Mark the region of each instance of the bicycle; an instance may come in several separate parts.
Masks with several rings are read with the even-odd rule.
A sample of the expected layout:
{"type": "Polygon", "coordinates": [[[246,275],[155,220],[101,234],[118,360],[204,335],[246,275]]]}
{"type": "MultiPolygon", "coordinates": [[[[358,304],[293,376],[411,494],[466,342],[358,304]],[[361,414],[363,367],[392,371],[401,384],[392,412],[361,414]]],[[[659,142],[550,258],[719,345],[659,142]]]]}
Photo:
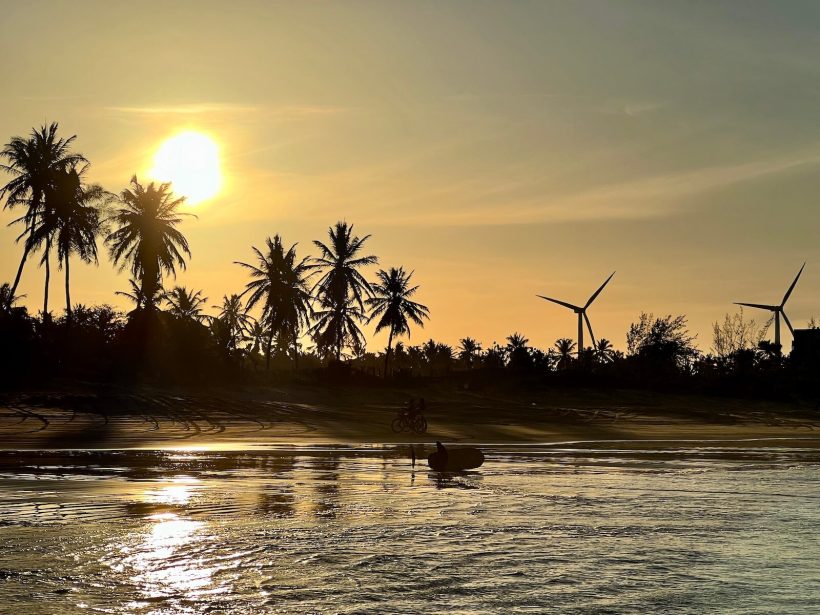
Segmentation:
{"type": "Polygon", "coordinates": [[[422,414],[418,413],[412,415],[405,409],[399,411],[398,415],[391,423],[391,429],[394,433],[398,433],[406,431],[411,431],[417,434],[421,434],[426,433],[428,425],[426,419],[422,414]]]}

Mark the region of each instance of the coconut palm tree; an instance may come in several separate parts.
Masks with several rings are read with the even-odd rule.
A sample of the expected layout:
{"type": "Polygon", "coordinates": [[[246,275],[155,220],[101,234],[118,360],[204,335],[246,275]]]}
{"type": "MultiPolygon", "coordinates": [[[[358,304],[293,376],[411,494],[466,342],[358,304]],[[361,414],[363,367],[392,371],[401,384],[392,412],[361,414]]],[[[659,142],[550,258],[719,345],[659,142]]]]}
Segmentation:
{"type": "Polygon", "coordinates": [[[79,168],[75,167],[64,171],[54,171],[52,183],[47,186],[45,192],[45,209],[32,226],[29,241],[33,248],[45,245],[43,260],[46,266],[46,284],[44,296],[44,313],[48,313],[48,280],[50,276],[49,256],[52,244],[56,247],[59,268],[65,269],[66,321],[69,326],[72,320],[72,310],[70,290],[70,257],[75,253],[83,262],[96,264],[98,260],[96,239],[102,228],[102,207],[113,198],[100,186],[95,184],[90,186],[82,184],[82,175],[88,166],[79,168]]]}
{"type": "Polygon", "coordinates": [[[525,336],[517,332],[515,332],[506,338],[507,344],[506,348],[509,354],[518,350],[527,348],[529,341],[525,336]]]}
{"type": "Polygon", "coordinates": [[[196,217],[191,214],[179,212],[179,208],[184,202],[185,197],[174,198],[169,183],[156,184],[152,182],[145,186],[139,183],[135,174],[131,180],[131,188],[124,189],[119,196],[119,207],[110,219],[117,228],[107,236],[107,241],[113,262],[123,269],[128,267],[133,277],[139,280],[144,307],[154,309],[156,297],[162,286],[163,273],[175,275],[177,266],[185,270],[186,264],[184,256],[191,257],[188,241],[176,227],[187,217],[196,217]]]}
{"type": "Polygon", "coordinates": [[[372,255],[366,256],[359,255],[370,235],[360,238],[353,234],[353,226],[341,221],[328,229],[329,246],[319,241],[314,241],[315,246],[320,249],[320,255],[315,261],[318,268],[324,273],[314,288],[321,302],[327,306],[345,303],[350,293],[362,311],[364,309],[364,298],[371,293],[371,286],[358,270],[358,268],[379,263],[377,257],[372,255]]]}
{"type": "Polygon", "coordinates": [[[262,347],[266,345],[266,342],[269,336],[268,327],[263,323],[248,315],[249,323],[245,329],[243,338],[245,342],[250,342],[251,346],[247,353],[251,357],[256,357],[262,347]]]}
{"type": "Polygon", "coordinates": [[[130,300],[135,304],[135,308],[128,314],[132,315],[142,310],[152,311],[156,310],[157,304],[162,294],[156,293],[150,297],[146,297],[143,293],[141,284],[133,278],[129,280],[130,291],[116,291],[115,294],[126,298],[130,300]]]}
{"type": "Polygon", "coordinates": [[[17,301],[25,297],[25,295],[16,295],[12,293],[11,286],[9,283],[3,283],[0,287],[0,313],[7,311],[11,311],[17,301]]]}
{"type": "Polygon", "coordinates": [[[298,339],[301,328],[309,324],[312,313],[311,296],[308,284],[314,266],[308,256],[299,260],[296,254],[296,244],[285,250],[280,236],[276,234],[273,239],[266,238],[267,253],[253,247],[257,260],[257,265],[241,262],[235,262],[250,271],[251,281],[247,283],[244,293],[249,293],[245,310],[250,311],[259,303],[262,307],[262,319],[268,330],[268,338],[266,342],[266,370],[269,370],[273,336],[279,335],[283,343],[289,340],[292,344],[294,359],[294,368],[298,368],[298,339]]]}
{"type": "Polygon", "coordinates": [[[507,363],[509,367],[516,370],[527,369],[532,366],[532,359],[528,345],[529,341],[525,336],[517,332],[515,332],[506,338],[507,343],[504,350],[507,358],[507,363]]]}
{"type": "Polygon", "coordinates": [[[310,331],[320,353],[327,354],[332,352],[335,357],[336,361],[341,361],[342,348],[350,348],[354,355],[360,355],[365,345],[364,335],[358,325],[365,317],[356,300],[351,296],[342,304],[333,305],[314,314],[316,321],[310,331]]]}
{"type": "Polygon", "coordinates": [[[202,307],[208,299],[202,296],[202,290],[195,291],[189,290],[183,286],[176,286],[169,292],[163,293],[162,299],[168,307],[168,312],[173,315],[179,318],[201,322],[206,318],[202,313],[202,307]]]}
{"type": "Polygon", "coordinates": [[[605,338],[601,338],[595,343],[594,352],[595,356],[600,363],[611,363],[615,357],[615,351],[611,342],[605,338]]]}
{"type": "Polygon", "coordinates": [[[336,360],[340,360],[343,347],[349,342],[355,345],[357,336],[349,337],[344,334],[349,330],[360,331],[357,324],[352,330],[346,324],[350,318],[364,320],[364,302],[366,297],[372,295],[372,290],[370,285],[360,272],[359,268],[379,263],[374,255],[360,256],[369,234],[361,238],[353,234],[353,226],[341,221],[328,229],[329,245],[317,240],[313,242],[320,251],[320,255],[315,261],[315,266],[322,271],[322,275],[315,285],[313,290],[326,317],[320,320],[326,325],[341,327],[331,332],[315,326],[316,340],[333,341],[334,346],[325,348],[319,347],[322,352],[333,350],[336,360]],[[352,309],[352,304],[356,305],[357,309],[352,309]]]}
{"type": "Polygon", "coordinates": [[[420,287],[409,285],[413,272],[407,273],[400,267],[392,268],[388,271],[380,270],[377,274],[378,282],[372,286],[373,297],[367,299],[366,304],[372,311],[368,323],[378,318],[375,331],[377,333],[383,329],[389,329],[388,345],[385,355],[384,376],[387,377],[393,339],[405,335],[410,336],[410,321],[421,327],[424,327],[424,319],[429,319],[429,309],[425,306],[410,299],[420,287]]]}
{"type": "Polygon", "coordinates": [[[468,369],[472,369],[474,362],[482,350],[481,345],[474,338],[466,337],[459,340],[459,347],[457,348],[458,358],[467,365],[468,369]]]}
{"type": "Polygon", "coordinates": [[[45,199],[46,188],[52,183],[54,173],[87,164],[87,160],[80,154],[70,151],[76,135],[63,139],[57,136],[58,126],[56,122],[38,129],[33,129],[28,137],[13,137],[0,151],[0,158],[5,159],[6,163],[0,164],[0,169],[13,177],[0,190],[0,198],[6,197],[4,208],[26,207],[26,213],[19,219],[25,226],[25,230],[18,239],[25,238],[23,252],[14,281],[10,288],[11,296],[16,293],[27,258],[33,247],[30,241],[30,234],[33,230],[38,217],[42,215],[46,206],[45,199]]]}
{"type": "Polygon", "coordinates": [[[572,363],[572,354],[575,350],[577,344],[569,338],[561,338],[556,341],[554,346],[558,353],[559,357],[558,367],[562,368],[566,368],[572,363]]]}
{"type": "Polygon", "coordinates": [[[246,312],[243,305],[241,296],[237,294],[233,294],[229,296],[225,295],[221,306],[214,305],[213,308],[219,310],[218,316],[215,318],[223,322],[228,339],[228,346],[229,350],[234,351],[238,348],[238,345],[242,339],[244,333],[251,325],[252,318],[246,312]]]}

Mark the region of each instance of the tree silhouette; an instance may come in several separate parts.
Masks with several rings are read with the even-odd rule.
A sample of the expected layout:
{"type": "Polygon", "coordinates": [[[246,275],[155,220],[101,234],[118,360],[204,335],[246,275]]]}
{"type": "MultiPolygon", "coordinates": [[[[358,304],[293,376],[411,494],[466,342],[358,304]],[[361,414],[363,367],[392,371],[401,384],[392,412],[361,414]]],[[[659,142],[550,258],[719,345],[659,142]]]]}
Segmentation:
{"type": "Polygon", "coordinates": [[[18,206],[24,206],[27,212],[17,220],[25,225],[25,229],[18,239],[25,238],[23,252],[14,281],[10,288],[12,296],[16,293],[28,255],[34,247],[31,241],[31,235],[39,218],[44,215],[46,206],[45,192],[53,183],[55,174],[88,163],[81,154],[71,152],[71,147],[77,135],[64,139],[57,137],[58,124],[56,122],[32,131],[28,138],[14,137],[0,151],[0,157],[6,161],[0,168],[13,177],[0,190],[0,198],[6,197],[4,208],[12,209],[18,206]]]}
{"type": "Polygon", "coordinates": [[[362,352],[365,343],[364,336],[358,325],[366,317],[354,297],[348,297],[344,303],[332,305],[326,309],[315,312],[316,321],[310,331],[316,343],[320,353],[333,352],[337,361],[341,360],[342,348],[349,347],[355,356],[362,352]]]}
{"type": "Polygon", "coordinates": [[[384,376],[387,377],[392,345],[394,337],[406,335],[410,336],[410,320],[423,328],[425,319],[429,319],[429,309],[425,306],[410,299],[415,293],[419,287],[409,285],[414,272],[407,273],[400,267],[392,268],[388,271],[380,270],[377,274],[378,282],[372,286],[373,296],[366,301],[367,306],[372,310],[368,323],[378,317],[375,332],[388,328],[389,332],[388,346],[385,355],[384,376]]]}
{"type": "Polygon", "coordinates": [[[98,258],[96,238],[102,229],[102,207],[114,198],[98,185],[84,185],[81,178],[88,165],[81,168],[73,167],[64,171],[54,171],[51,183],[45,189],[45,209],[34,223],[30,233],[29,242],[34,249],[44,245],[43,261],[46,265],[46,286],[44,296],[44,313],[48,313],[48,280],[50,276],[49,258],[52,245],[56,247],[59,267],[65,271],[66,321],[69,326],[72,321],[72,310],[70,288],[70,259],[73,253],[86,263],[98,263],[98,258]]]}
{"type": "Polygon", "coordinates": [[[11,311],[19,300],[25,297],[25,295],[17,295],[13,294],[10,283],[3,283],[0,287],[0,313],[7,311],[11,311]]]}
{"type": "Polygon", "coordinates": [[[187,266],[183,255],[191,256],[187,239],[176,227],[188,216],[195,216],[177,211],[184,201],[184,197],[174,198],[168,182],[156,185],[152,182],[145,187],[139,183],[135,174],[131,180],[131,188],[123,190],[119,198],[120,206],[110,219],[118,227],[106,237],[112,259],[122,269],[127,266],[134,278],[139,279],[142,304],[146,309],[153,310],[161,287],[163,273],[176,275],[176,265],[183,269],[187,266]]]}
{"type": "Polygon", "coordinates": [[[243,340],[246,342],[250,342],[251,346],[248,352],[249,356],[255,359],[262,347],[266,345],[269,334],[268,328],[265,323],[248,316],[249,322],[244,331],[243,340]]]}
{"type": "Polygon", "coordinates": [[[155,293],[152,297],[148,298],[143,295],[142,286],[137,280],[131,279],[129,281],[130,291],[116,291],[115,294],[126,298],[132,301],[135,305],[134,310],[128,314],[133,315],[141,310],[154,311],[161,297],[160,293],[155,293]]]}
{"type": "Polygon", "coordinates": [[[457,350],[459,359],[465,363],[469,370],[473,368],[474,363],[480,354],[482,349],[480,344],[474,339],[466,336],[459,341],[459,346],[457,350]]]}
{"type": "Polygon", "coordinates": [[[364,319],[364,298],[372,294],[371,286],[359,271],[359,268],[379,263],[374,255],[359,256],[370,234],[360,238],[353,234],[353,226],[341,221],[328,229],[329,245],[318,241],[313,242],[320,251],[320,256],[315,260],[316,265],[322,272],[322,276],[315,285],[314,291],[321,306],[323,317],[319,319],[323,326],[313,328],[321,351],[326,352],[332,350],[337,361],[341,358],[342,347],[348,345],[355,349],[364,340],[356,322],[364,319]],[[337,327],[326,331],[325,327],[337,327]]]}
{"type": "Polygon", "coordinates": [[[516,332],[506,338],[507,344],[505,349],[508,359],[508,364],[512,369],[519,370],[531,368],[532,364],[532,359],[527,345],[529,341],[525,336],[516,332]]]}
{"type": "Polygon", "coordinates": [[[630,355],[638,357],[645,366],[657,372],[662,371],[673,372],[677,370],[684,371],[688,370],[699,353],[694,343],[696,338],[688,330],[686,317],[682,315],[674,316],[670,315],[656,318],[650,313],[641,313],[638,322],[632,323],[627,334],[627,348],[630,355]]]}
{"type": "Polygon", "coordinates": [[[233,352],[237,350],[245,332],[252,325],[252,319],[246,312],[243,305],[241,296],[237,294],[231,294],[230,296],[225,295],[221,306],[214,305],[212,307],[219,310],[216,319],[222,322],[224,327],[227,338],[227,345],[229,350],[233,352]]]}
{"type": "Polygon", "coordinates": [[[558,363],[558,367],[561,369],[567,369],[571,364],[573,359],[572,355],[576,347],[576,343],[569,338],[560,338],[555,342],[554,346],[557,351],[559,356],[558,363]]]}
{"type": "Polygon", "coordinates": [[[607,338],[602,338],[596,341],[594,348],[594,354],[597,360],[601,363],[612,363],[616,356],[614,348],[611,342],[607,338]]]}
{"type": "Polygon", "coordinates": [[[162,300],[167,304],[169,313],[179,318],[201,322],[206,318],[202,313],[202,307],[208,299],[202,296],[201,290],[195,292],[183,286],[176,286],[169,292],[163,293],[162,300]]]}
{"type": "Polygon", "coordinates": [[[241,262],[235,262],[250,271],[251,281],[247,283],[245,293],[249,293],[246,306],[248,311],[258,304],[262,305],[262,320],[268,330],[268,337],[266,343],[266,371],[270,366],[270,359],[273,337],[277,334],[282,340],[291,340],[294,354],[294,368],[298,367],[298,338],[301,327],[308,325],[312,314],[311,299],[308,283],[312,273],[313,266],[308,257],[298,260],[296,253],[296,243],[286,251],[278,234],[273,239],[266,238],[267,254],[253,247],[257,260],[257,265],[241,262]]]}

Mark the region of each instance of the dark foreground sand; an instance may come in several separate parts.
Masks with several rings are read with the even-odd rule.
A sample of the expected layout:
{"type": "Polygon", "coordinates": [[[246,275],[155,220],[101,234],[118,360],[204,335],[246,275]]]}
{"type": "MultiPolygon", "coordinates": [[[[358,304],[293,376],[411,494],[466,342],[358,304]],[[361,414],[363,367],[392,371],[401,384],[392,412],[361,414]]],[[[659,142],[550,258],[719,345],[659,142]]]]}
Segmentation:
{"type": "Polygon", "coordinates": [[[741,400],[665,395],[642,392],[604,392],[559,390],[532,392],[510,390],[478,393],[450,388],[402,389],[288,385],[251,391],[128,389],[70,385],[57,390],[0,394],[0,449],[213,447],[235,449],[263,446],[421,442],[532,443],[593,442],[600,446],[645,448],[701,440],[720,446],[749,445],[749,439],[762,439],[765,446],[794,446],[820,448],[820,411],[812,407],[741,400]],[[393,433],[389,425],[398,408],[412,396],[427,399],[428,434],[393,433]]]}

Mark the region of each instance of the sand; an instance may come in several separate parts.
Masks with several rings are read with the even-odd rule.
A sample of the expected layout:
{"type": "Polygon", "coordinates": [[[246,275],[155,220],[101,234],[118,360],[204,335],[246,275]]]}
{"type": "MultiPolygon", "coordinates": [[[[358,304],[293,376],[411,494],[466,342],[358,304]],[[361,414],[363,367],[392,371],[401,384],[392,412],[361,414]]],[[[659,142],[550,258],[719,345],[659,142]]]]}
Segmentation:
{"type": "Polygon", "coordinates": [[[542,443],[554,445],[592,443],[599,447],[625,448],[671,447],[702,440],[717,446],[747,445],[759,439],[760,445],[820,448],[820,413],[815,408],[769,402],[628,391],[544,390],[535,392],[515,389],[476,392],[445,387],[406,388],[300,385],[293,384],[242,391],[198,388],[175,389],[98,387],[73,384],[45,390],[0,394],[0,449],[220,448],[238,450],[260,447],[349,444],[431,443],[437,440],[453,443],[542,443]],[[427,434],[393,433],[389,426],[397,411],[411,397],[425,397],[429,427],[427,434]]]}

